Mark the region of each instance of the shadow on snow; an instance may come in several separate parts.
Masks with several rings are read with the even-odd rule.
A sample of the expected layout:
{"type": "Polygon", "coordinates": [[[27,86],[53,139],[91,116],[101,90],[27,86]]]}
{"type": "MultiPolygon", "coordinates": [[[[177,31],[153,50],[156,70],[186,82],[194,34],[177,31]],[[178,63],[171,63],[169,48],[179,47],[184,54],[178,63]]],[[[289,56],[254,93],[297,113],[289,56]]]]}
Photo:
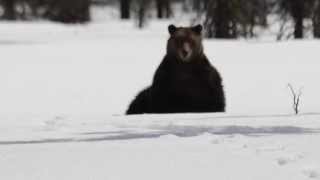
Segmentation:
{"type": "Polygon", "coordinates": [[[122,140],[143,139],[147,139],[158,138],[165,135],[174,135],[180,137],[192,137],[207,133],[215,135],[232,135],[236,134],[248,136],[289,135],[320,134],[320,129],[304,128],[292,126],[265,126],[261,127],[239,126],[219,126],[215,127],[211,126],[190,126],[171,125],[167,126],[155,126],[146,130],[142,132],[130,130],[113,131],[99,132],[87,132],[76,134],[81,137],[65,138],[57,138],[36,140],[24,141],[25,140],[17,141],[0,141],[0,145],[14,145],[33,144],[56,143],[84,142],[90,142],[113,141],[122,140]]]}

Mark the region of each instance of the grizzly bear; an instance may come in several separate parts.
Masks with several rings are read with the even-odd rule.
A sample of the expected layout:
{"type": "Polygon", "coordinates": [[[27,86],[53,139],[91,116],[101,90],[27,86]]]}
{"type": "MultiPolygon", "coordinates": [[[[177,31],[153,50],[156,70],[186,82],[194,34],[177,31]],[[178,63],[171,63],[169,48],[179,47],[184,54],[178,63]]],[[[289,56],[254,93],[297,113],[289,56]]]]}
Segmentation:
{"type": "Polygon", "coordinates": [[[167,53],[156,71],[154,76],[152,85],[140,92],[130,105],[126,113],[127,114],[160,113],[215,112],[225,112],[225,97],[222,83],[222,79],[219,73],[210,63],[203,51],[202,36],[202,26],[198,25],[193,27],[177,27],[171,24],[168,28],[170,37],[167,43],[167,53]]]}

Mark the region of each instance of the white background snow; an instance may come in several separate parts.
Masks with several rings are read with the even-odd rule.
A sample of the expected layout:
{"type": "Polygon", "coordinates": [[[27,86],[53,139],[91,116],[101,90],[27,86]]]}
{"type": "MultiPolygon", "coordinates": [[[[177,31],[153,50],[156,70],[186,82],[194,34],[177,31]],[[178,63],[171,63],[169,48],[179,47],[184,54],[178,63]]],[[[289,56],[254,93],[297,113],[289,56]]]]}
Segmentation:
{"type": "Polygon", "coordinates": [[[320,179],[320,108],[318,79],[320,75],[319,56],[320,42],[315,40],[278,42],[257,40],[243,41],[204,40],[205,51],[212,63],[219,70],[223,77],[227,102],[227,112],[215,114],[187,114],[124,116],[126,108],[137,92],[151,83],[153,74],[165,53],[168,22],[153,22],[144,30],[136,30],[132,22],[120,22],[110,19],[96,18],[96,21],[85,26],[69,26],[47,22],[19,23],[0,22],[0,179],[9,180],[29,179],[34,180],[89,180],[124,180],[177,179],[262,180],[297,180],[320,179]],[[301,115],[293,115],[291,94],[287,86],[288,82],[298,89],[302,87],[301,115]]]}

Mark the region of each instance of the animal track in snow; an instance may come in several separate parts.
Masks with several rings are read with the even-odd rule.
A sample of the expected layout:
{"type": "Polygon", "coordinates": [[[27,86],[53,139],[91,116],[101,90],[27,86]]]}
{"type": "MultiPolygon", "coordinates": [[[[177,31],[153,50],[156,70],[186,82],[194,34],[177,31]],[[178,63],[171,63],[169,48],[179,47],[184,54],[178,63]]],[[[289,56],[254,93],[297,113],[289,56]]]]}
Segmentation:
{"type": "Polygon", "coordinates": [[[294,161],[294,160],[288,157],[281,157],[277,159],[277,161],[278,165],[282,166],[287,164],[293,161],[294,161]]]}
{"type": "Polygon", "coordinates": [[[289,155],[282,156],[276,159],[278,165],[282,166],[287,164],[290,163],[295,162],[303,158],[303,155],[299,154],[287,154],[289,155]]]}
{"type": "Polygon", "coordinates": [[[284,151],[285,149],[285,147],[281,146],[267,146],[258,148],[257,149],[256,151],[259,152],[269,152],[284,151]]]}
{"type": "Polygon", "coordinates": [[[65,126],[65,122],[63,122],[67,119],[63,116],[55,116],[55,117],[44,122],[44,130],[49,131],[57,130],[58,129],[64,126],[65,126]]]}
{"type": "Polygon", "coordinates": [[[309,178],[316,179],[320,179],[320,172],[318,168],[312,167],[307,167],[303,169],[302,172],[303,174],[309,178]]]}

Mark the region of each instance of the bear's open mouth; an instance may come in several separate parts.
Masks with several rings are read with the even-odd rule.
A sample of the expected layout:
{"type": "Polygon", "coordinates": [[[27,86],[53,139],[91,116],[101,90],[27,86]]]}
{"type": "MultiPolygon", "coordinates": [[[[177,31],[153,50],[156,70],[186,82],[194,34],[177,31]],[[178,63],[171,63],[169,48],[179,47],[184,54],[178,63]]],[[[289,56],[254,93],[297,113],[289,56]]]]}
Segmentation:
{"type": "Polygon", "coordinates": [[[189,52],[183,50],[183,52],[182,50],[179,54],[181,61],[185,62],[189,62],[191,58],[191,54],[193,53],[189,52]]]}
{"type": "Polygon", "coordinates": [[[188,56],[189,52],[185,50],[182,50],[182,56],[185,58],[188,56]]]}

